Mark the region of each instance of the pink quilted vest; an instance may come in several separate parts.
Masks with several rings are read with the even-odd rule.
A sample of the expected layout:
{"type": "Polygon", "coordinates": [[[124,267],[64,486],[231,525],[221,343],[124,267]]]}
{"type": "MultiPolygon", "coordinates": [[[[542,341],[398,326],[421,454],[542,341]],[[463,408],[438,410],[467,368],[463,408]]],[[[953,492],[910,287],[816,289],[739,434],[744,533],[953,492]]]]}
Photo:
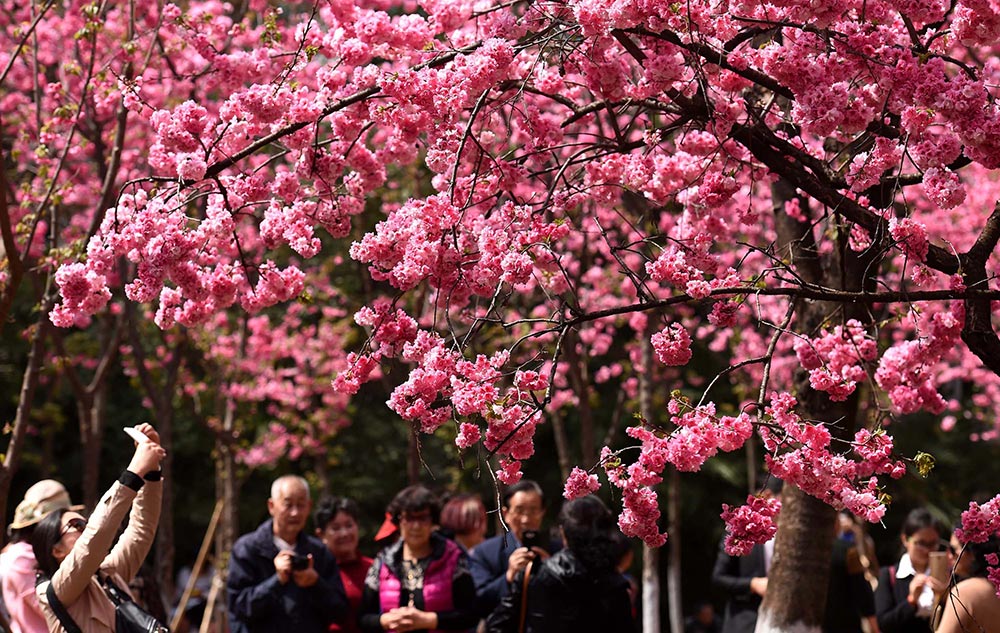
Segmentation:
{"type": "MultiPolygon", "coordinates": [[[[444,553],[441,557],[431,561],[425,573],[423,589],[424,611],[435,612],[449,611],[453,609],[452,581],[457,564],[462,552],[454,542],[446,539],[444,553]]],[[[400,606],[401,592],[401,581],[383,561],[379,571],[379,586],[380,608],[383,613],[400,606]]]]}

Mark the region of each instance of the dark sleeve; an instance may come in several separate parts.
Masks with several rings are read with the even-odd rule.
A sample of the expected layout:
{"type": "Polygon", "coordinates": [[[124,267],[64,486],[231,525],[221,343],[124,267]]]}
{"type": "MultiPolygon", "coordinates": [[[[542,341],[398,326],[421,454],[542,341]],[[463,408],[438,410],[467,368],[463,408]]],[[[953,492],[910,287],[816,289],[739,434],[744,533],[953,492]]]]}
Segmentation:
{"type": "Polygon", "coordinates": [[[712,574],[712,581],[713,585],[723,590],[730,596],[747,596],[751,594],[750,586],[751,578],[739,575],[739,558],[731,556],[725,552],[724,546],[720,544],[719,551],[712,574]]]}
{"type": "Polygon", "coordinates": [[[382,633],[383,630],[379,621],[381,613],[379,591],[380,593],[379,572],[382,562],[381,558],[377,558],[370,568],[367,574],[358,611],[358,625],[361,630],[367,633],[382,633]]]}
{"type": "Polygon", "coordinates": [[[265,617],[275,610],[279,603],[281,584],[275,572],[260,580],[255,574],[247,545],[238,542],[234,547],[230,561],[227,578],[227,599],[230,613],[235,619],[248,624],[259,618],[265,617]]]}
{"type": "Polygon", "coordinates": [[[851,593],[853,604],[857,605],[858,615],[862,617],[867,617],[875,615],[874,593],[869,583],[862,572],[848,575],[849,581],[849,589],[851,593]]]}
{"type": "Polygon", "coordinates": [[[875,606],[877,619],[881,633],[897,633],[903,631],[907,625],[917,619],[915,606],[910,605],[907,600],[898,601],[895,592],[897,584],[905,584],[908,589],[911,578],[901,579],[896,578],[894,583],[890,576],[894,569],[890,567],[881,569],[878,587],[875,593],[875,606]]]}
{"type": "Polygon", "coordinates": [[[499,604],[489,615],[486,622],[486,633],[516,633],[518,629],[520,616],[519,607],[521,602],[523,573],[518,571],[508,593],[501,599],[499,604]]]}
{"type": "Polygon", "coordinates": [[[470,561],[470,570],[474,584],[479,612],[483,615],[489,614],[500,602],[502,598],[508,594],[508,584],[506,578],[506,567],[499,569],[499,562],[502,558],[502,540],[499,544],[492,542],[486,547],[480,546],[474,552],[470,561]]]}
{"type": "Polygon", "coordinates": [[[464,553],[459,556],[452,579],[452,595],[454,608],[449,611],[437,612],[438,620],[438,630],[464,630],[473,628],[479,620],[478,612],[474,609],[476,597],[475,587],[469,568],[468,557],[464,553]]]}
{"type": "Polygon", "coordinates": [[[307,594],[313,609],[322,616],[323,620],[328,624],[342,620],[348,612],[348,606],[346,594],[336,561],[332,554],[324,548],[314,552],[314,565],[319,575],[317,582],[310,588],[307,594]]]}

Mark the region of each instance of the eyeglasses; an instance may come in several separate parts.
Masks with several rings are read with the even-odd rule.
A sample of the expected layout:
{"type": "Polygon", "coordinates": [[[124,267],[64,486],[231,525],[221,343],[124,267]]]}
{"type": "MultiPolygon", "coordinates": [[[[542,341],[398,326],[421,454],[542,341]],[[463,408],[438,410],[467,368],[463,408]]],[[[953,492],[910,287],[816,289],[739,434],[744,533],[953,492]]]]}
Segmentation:
{"type": "Polygon", "coordinates": [[[79,517],[75,517],[70,519],[60,532],[60,538],[66,535],[71,530],[83,533],[87,525],[87,520],[79,517]]]}
{"type": "Polygon", "coordinates": [[[912,539],[910,540],[913,545],[925,550],[932,551],[950,551],[954,554],[954,550],[948,542],[941,540],[927,541],[912,539]]]}
{"type": "Polygon", "coordinates": [[[430,512],[426,511],[414,514],[401,514],[399,518],[399,523],[401,524],[405,523],[410,524],[424,524],[431,523],[432,519],[430,512]]]}

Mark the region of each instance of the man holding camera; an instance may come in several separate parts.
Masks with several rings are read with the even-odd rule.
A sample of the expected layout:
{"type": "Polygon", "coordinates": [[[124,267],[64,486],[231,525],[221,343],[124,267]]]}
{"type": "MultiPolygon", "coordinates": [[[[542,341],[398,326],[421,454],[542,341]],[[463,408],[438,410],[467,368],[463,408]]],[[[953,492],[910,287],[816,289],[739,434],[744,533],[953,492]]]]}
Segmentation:
{"type": "Polygon", "coordinates": [[[229,565],[227,584],[229,622],[231,633],[265,633],[291,631],[298,633],[326,633],[332,623],[346,614],[347,601],[335,559],[320,540],[306,533],[304,528],[312,506],[307,482],[302,477],[287,475],[274,480],[267,508],[271,517],[254,531],[239,538],[233,548],[229,565]]]}
{"type": "Polygon", "coordinates": [[[493,611],[508,592],[509,584],[517,573],[525,569],[528,563],[537,558],[543,560],[555,551],[547,539],[542,537],[540,530],[545,510],[544,494],[539,484],[530,480],[523,480],[506,489],[502,496],[502,513],[504,521],[510,529],[510,533],[498,535],[484,541],[476,547],[470,559],[470,568],[476,587],[479,613],[486,615],[493,611]]]}

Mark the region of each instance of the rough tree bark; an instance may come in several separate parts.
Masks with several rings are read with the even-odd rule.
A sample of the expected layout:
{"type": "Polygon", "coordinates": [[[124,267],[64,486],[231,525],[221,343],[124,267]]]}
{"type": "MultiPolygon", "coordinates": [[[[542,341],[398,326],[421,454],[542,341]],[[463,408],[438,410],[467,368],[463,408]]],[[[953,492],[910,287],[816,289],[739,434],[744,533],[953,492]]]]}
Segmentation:
{"type": "MultiPolygon", "coordinates": [[[[768,575],[768,588],[759,612],[756,633],[819,633],[825,611],[835,515],[831,507],[791,486],[786,486],[782,496],[783,506],[779,520],[773,560],[768,575]]],[[[871,290],[866,271],[872,270],[877,246],[859,254],[847,247],[843,238],[839,249],[828,255],[821,255],[817,247],[811,222],[799,222],[785,215],[783,204],[795,195],[793,188],[780,181],[773,189],[777,208],[775,214],[779,238],[778,257],[791,264],[804,280],[843,290],[871,290]]],[[[825,394],[812,390],[804,371],[795,380],[802,418],[827,422],[834,438],[852,439],[858,421],[859,395],[857,391],[844,402],[832,402],[825,394]]],[[[863,307],[800,299],[796,312],[795,331],[812,335],[821,327],[842,324],[853,317],[868,325],[873,318],[863,307]]],[[[809,209],[807,200],[799,198],[801,209],[809,209]]]]}

